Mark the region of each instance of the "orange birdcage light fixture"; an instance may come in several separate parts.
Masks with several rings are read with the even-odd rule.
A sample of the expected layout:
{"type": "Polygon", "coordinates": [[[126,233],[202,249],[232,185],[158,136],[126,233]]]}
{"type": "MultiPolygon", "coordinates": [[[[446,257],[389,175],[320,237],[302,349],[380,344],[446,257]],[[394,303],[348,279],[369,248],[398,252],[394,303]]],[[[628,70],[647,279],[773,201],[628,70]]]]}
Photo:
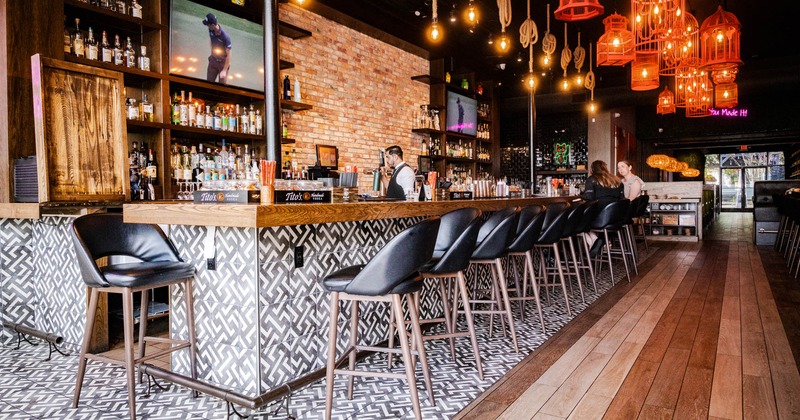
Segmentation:
{"type": "Polygon", "coordinates": [[[711,105],[713,98],[713,89],[709,78],[707,72],[699,70],[689,79],[690,83],[687,85],[686,104],[686,117],[707,117],[709,114],[708,109],[711,105]]]}
{"type": "Polygon", "coordinates": [[[634,49],[634,41],[632,32],[628,28],[628,19],[616,13],[615,13],[602,20],[605,27],[605,33],[597,40],[597,66],[621,66],[631,62],[634,58],[633,47],[634,49]]]}
{"type": "Polygon", "coordinates": [[[700,30],[702,68],[713,71],[743,64],[740,57],[740,45],[741,25],[735,14],[724,11],[720,5],[716,12],[703,21],[700,30]]]}
{"type": "Polygon", "coordinates": [[[660,75],[665,76],[674,76],[680,63],[688,59],[699,58],[699,26],[695,17],[689,13],[683,13],[676,21],[672,31],[669,35],[665,37],[661,44],[660,67],[660,75]]]}
{"type": "Polygon", "coordinates": [[[599,2],[598,0],[559,0],[559,6],[555,12],[554,15],[556,19],[569,22],[585,20],[590,19],[603,14],[604,8],[599,2]]]}
{"type": "Polygon", "coordinates": [[[738,87],[736,83],[717,84],[714,89],[715,97],[715,106],[718,108],[732,108],[738,105],[738,87]]]}
{"type": "Polygon", "coordinates": [[[635,38],[636,51],[659,51],[662,43],[665,39],[671,37],[676,21],[682,16],[685,9],[685,4],[684,0],[632,0],[633,31],[635,38]]]}
{"type": "Polygon", "coordinates": [[[646,162],[650,167],[658,169],[664,169],[669,163],[669,156],[661,154],[655,154],[647,157],[646,162]]]}
{"type": "Polygon", "coordinates": [[[738,66],[731,66],[731,67],[718,70],[711,72],[711,76],[714,84],[725,84],[734,82],[738,73],[738,66]]]}
{"type": "Polygon", "coordinates": [[[696,89],[696,82],[695,78],[699,77],[700,70],[698,69],[699,65],[699,58],[689,58],[691,59],[682,60],[681,64],[676,68],[675,79],[675,106],[678,108],[687,108],[687,96],[696,89]]]}
{"type": "Polygon", "coordinates": [[[674,113],[676,112],[676,109],[674,101],[674,94],[665,85],[665,89],[660,93],[658,97],[657,114],[662,115],[674,113]]]}
{"type": "Polygon", "coordinates": [[[636,52],[631,68],[631,89],[635,91],[643,91],[655,89],[659,87],[659,58],[657,52],[636,52]]]}

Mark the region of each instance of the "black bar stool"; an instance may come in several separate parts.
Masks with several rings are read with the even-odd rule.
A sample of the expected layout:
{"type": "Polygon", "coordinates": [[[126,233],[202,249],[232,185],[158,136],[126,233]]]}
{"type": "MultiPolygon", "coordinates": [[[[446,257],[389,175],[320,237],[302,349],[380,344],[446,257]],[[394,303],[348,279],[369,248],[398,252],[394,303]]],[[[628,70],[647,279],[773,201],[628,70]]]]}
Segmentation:
{"type": "MultiPolygon", "coordinates": [[[[561,286],[563,293],[568,314],[571,314],[567,289],[560,255],[558,247],[564,227],[567,221],[569,203],[563,202],[550,204],[547,208],[544,225],[541,232],[534,245],[538,252],[541,281],[537,282],[537,287],[556,287],[561,286]],[[550,251],[553,262],[553,267],[547,268],[548,260],[545,250],[550,251]],[[553,282],[549,280],[552,271],[554,278],[553,282]],[[555,279],[556,274],[559,277],[555,279]]],[[[547,298],[549,303],[549,289],[545,289],[547,298]]]]}
{"type": "Polygon", "coordinates": [[[588,271],[590,276],[595,293],[597,293],[596,278],[590,254],[590,244],[587,234],[591,229],[591,224],[597,216],[600,210],[598,199],[587,203],[583,210],[583,214],[579,221],[575,230],[579,242],[578,246],[579,262],[578,267],[584,271],[588,271]]]}
{"type": "MultiPolygon", "coordinates": [[[[621,231],[630,205],[630,200],[625,199],[610,203],[602,209],[592,224],[592,232],[602,233],[606,247],[606,253],[613,286],[615,282],[613,270],[612,255],[612,243],[610,240],[609,233],[616,233],[619,243],[620,249],[614,253],[620,254],[624,264],[628,282],[630,282],[630,277],[625,250],[625,246],[621,231]]],[[[600,263],[600,269],[595,271],[599,273],[602,268],[602,258],[597,258],[600,263]]]]}
{"type": "Polygon", "coordinates": [[[405,331],[405,319],[402,303],[402,296],[415,294],[423,285],[423,278],[418,272],[432,257],[440,224],[440,217],[432,217],[406,229],[390,241],[365,265],[352,266],[339,270],[320,280],[321,286],[331,293],[327,361],[325,419],[330,419],[333,400],[333,383],[335,374],[349,375],[348,397],[352,398],[354,376],[372,376],[407,380],[416,419],[422,419],[415,376],[416,359],[412,357],[412,353],[419,356],[431,405],[435,405],[427,359],[421,333],[417,308],[410,299],[408,306],[413,338],[419,345],[413,353],[404,333],[400,335],[401,352],[405,369],[405,375],[387,372],[360,371],[355,369],[356,352],[360,350],[378,351],[393,353],[397,349],[358,345],[358,331],[359,301],[391,302],[398,331],[405,331]],[[340,300],[352,300],[350,344],[340,360],[336,360],[337,326],[340,300]],[[345,356],[349,357],[349,369],[336,369],[345,361],[345,356]]]}
{"type": "Polygon", "coordinates": [[[489,304],[489,309],[472,310],[472,314],[490,314],[490,337],[493,332],[494,315],[499,315],[503,326],[503,332],[505,336],[505,321],[508,321],[515,352],[519,353],[515,327],[511,311],[507,285],[502,266],[502,260],[507,254],[507,249],[515,237],[518,216],[520,211],[519,207],[510,207],[494,212],[481,227],[478,235],[477,244],[470,258],[470,264],[475,265],[476,280],[475,284],[477,288],[477,276],[479,266],[488,266],[491,276],[491,300],[475,299],[470,300],[470,304],[489,304]]]}
{"type": "MultiPolygon", "coordinates": [[[[588,202],[584,201],[576,206],[574,202],[567,211],[567,219],[562,232],[560,240],[562,246],[564,270],[567,277],[575,277],[577,281],[582,301],[585,303],[585,299],[580,272],[580,265],[578,255],[575,250],[575,242],[573,238],[577,233],[577,229],[583,217],[588,202]]],[[[570,281],[570,289],[572,289],[570,281]]]]}
{"type": "Polygon", "coordinates": [[[632,199],[629,205],[623,226],[624,238],[627,242],[625,255],[630,256],[632,265],[636,274],[638,275],[638,251],[635,240],[633,227],[635,218],[643,201],[647,196],[640,196],[632,199]]]}
{"type": "MultiPolygon", "coordinates": [[[[471,343],[479,378],[483,380],[483,371],[474,324],[464,272],[469,265],[470,255],[475,246],[481,224],[481,211],[474,208],[466,208],[452,211],[442,216],[432,261],[421,270],[422,277],[438,279],[440,296],[443,306],[443,316],[439,318],[420,320],[421,324],[445,322],[446,333],[422,336],[424,340],[449,339],[451,357],[455,360],[454,337],[470,337],[471,343]],[[459,297],[464,306],[468,331],[464,332],[456,331],[458,317],[459,297]]],[[[389,347],[394,348],[394,328],[390,323],[389,332],[389,347]]],[[[420,291],[414,293],[414,301],[418,313],[420,306],[420,291]]],[[[392,354],[389,358],[391,367],[392,354]]]]}
{"type": "Polygon", "coordinates": [[[126,367],[128,398],[130,418],[135,419],[135,365],[189,347],[192,378],[196,378],[196,353],[192,285],[195,269],[190,264],[182,262],[176,249],[157,225],[124,223],[122,214],[91,214],[77,218],[73,223],[72,236],[79,265],[83,279],[91,293],[83,342],[81,347],[73,405],[73,409],[78,405],[88,359],[120,365],[126,367]],[[184,286],[185,292],[188,340],[176,340],[153,337],[146,337],[148,293],[150,289],[176,284],[184,286]],[[100,293],[118,293],[122,295],[123,310],[125,361],[88,353],[100,293]],[[141,291],[139,358],[134,358],[134,339],[133,292],[141,291]],[[96,260],[111,256],[125,256],[138,258],[141,262],[115,264],[99,267],[96,260]],[[146,341],[170,343],[170,348],[145,356],[146,341]]]}
{"type": "MultiPolygon", "coordinates": [[[[642,239],[645,246],[645,250],[649,250],[649,246],[647,240],[645,218],[648,213],[649,199],[650,199],[649,195],[643,195],[639,197],[641,199],[637,209],[634,216],[635,218],[635,224],[639,229],[640,234],[642,239]]],[[[635,230],[634,229],[633,237],[635,245],[636,236],[635,230]]],[[[638,247],[637,249],[637,257],[638,255],[638,247]]]]}
{"type": "Polygon", "coordinates": [[[518,296],[510,297],[510,301],[519,301],[520,317],[524,321],[524,305],[527,300],[535,300],[543,333],[545,329],[538,287],[535,280],[532,251],[535,241],[539,236],[545,219],[546,209],[543,205],[532,205],[522,209],[515,239],[508,248],[508,270],[514,270],[515,289],[509,289],[509,292],[514,291],[518,296]],[[517,260],[521,260],[524,265],[522,286],[519,281],[519,271],[517,265],[517,260]],[[529,287],[533,292],[533,296],[527,295],[529,287]]]}

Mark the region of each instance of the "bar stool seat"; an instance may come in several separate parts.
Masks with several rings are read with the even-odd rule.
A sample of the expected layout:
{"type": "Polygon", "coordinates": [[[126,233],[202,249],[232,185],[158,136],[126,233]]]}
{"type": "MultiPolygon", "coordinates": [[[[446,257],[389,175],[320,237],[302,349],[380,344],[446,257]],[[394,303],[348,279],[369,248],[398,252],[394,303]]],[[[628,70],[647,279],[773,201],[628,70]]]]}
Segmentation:
{"type": "Polygon", "coordinates": [[[420,328],[417,307],[409,298],[408,309],[413,339],[418,346],[412,349],[405,335],[401,333],[400,350],[380,347],[369,344],[363,345],[358,343],[359,301],[389,302],[398,329],[405,332],[405,317],[402,304],[402,297],[417,292],[423,285],[423,278],[418,272],[431,258],[440,223],[440,217],[432,217],[409,227],[389,241],[367,264],[345,267],[319,280],[319,284],[330,293],[330,309],[326,377],[326,402],[325,419],[330,419],[332,414],[334,374],[348,375],[348,398],[352,399],[354,376],[371,376],[407,380],[415,417],[421,420],[421,413],[415,375],[416,358],[411,355],[419,357],[430,402],[434,404],[430,374],[420,328]],[[387,372],[356,370],[356,353],[360,350],[401,353],[406,374],[387,372]],[[349,346],[340,359],[336,360],[336,347],[338,332],[339,300],[348,300],[352,302],[349,346]],[[345,361],[349,362],[347,368],[339,368],[345,361]]]}
{"type": "Polygon", "coordinates": [[[192,283],[195,273],[193,266],[181,260],[176,249],[157,225],[124,223],[122,214],[98,213],[78,217],[73,223],[71,232],[77,259],[83,279],[90,292],[90,297],[83,341],[81,348],[73,402],[73,408],[78,406],[88,359],[122,365],[126,369],[129,412],[131,419],[135,419],[135,366],[144,362],[185,348],[189,348],[191,377],[196,379],[196,353],[192,283]],[[185,292],[187,334],[188,341],[146,336],[148,295],[151,289],[170,285],[182,285],[185,292]],[[122,295],[125,360],[116,359],[97,354],[92,354],[88,351],[94,327],[100,293],[118,293],[122,295]],[[139,355],[135,358],[133,332],[134,327],[133,292],[141,292],[141,314],[139,324],[139,355]],[[97,260],[113,256],[124,256],[136,258],[141,262],[114,264],[98,267],[97,260]],[[169,343],[169,348],[145,355],[147,341],[169,343]]]}

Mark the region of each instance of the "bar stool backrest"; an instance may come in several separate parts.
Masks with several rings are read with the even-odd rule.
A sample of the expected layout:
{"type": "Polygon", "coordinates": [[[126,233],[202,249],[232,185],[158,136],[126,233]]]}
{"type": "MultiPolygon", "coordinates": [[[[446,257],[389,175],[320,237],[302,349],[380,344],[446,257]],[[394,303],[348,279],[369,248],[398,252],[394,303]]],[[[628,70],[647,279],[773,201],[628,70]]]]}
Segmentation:
{"type": "Polygon", "coordinates": [[[560,212],[556,214],[555,211],[551,214],[551,206],[548,206],[548,210],[541,233],[536,241],[537,245],[553,244],[559,241],[568,217],[569,207],[568,205],[556,207],[556,211],[558,211],[560,207],[560,212]],[[548,216],[551,217],[548,224],[548,216]]]}
{"type": "Polygon", "coordinates": [[[381,296],[386,294],[399,284],[420,270],[425,264],[429,262],[433,253],[441,217],[435,216],[422,221],[406,229],[387,243],[352,280],[344,290],[348,293],[370,296],[381,296]]]}
{"type": "Polygon", "coordinates": [[[541,232],[545,217],[545,212],[541,211],[532,219],[521,233],[517,234],[514,240],[508,248],[508,252],[525,252],[532,249],[541,232]]]}
{"type": "Polygon", "coordinates": [[[585,209],[588,205],[589,201],[585,201],[576,206],[574,203],[567,209],[567,219],[562,232],[561,235],[562,238],[567,238],[573,236],[578,232],[577,229],[583,217],[585,209]]]}
{"type": "Polygon", "coordinates": [[[641,200],[640,201],[638,207],[635,213],[634,217],[642,217],[647,213],[650,196],[648,195],[643,195],[637,198],[641,200]]]}
{"type": "Polygon", "coordinates": [[[73,221],[71,233],[79,265],[84,282],[90,287],[106,287],[111,286],[105,278],[96,263],[97,259],[110,256],[124,256],[133,257],[146,262],[162,261],[171,262],[181,262],[178,252],[163,232],[157,225],[147,224],[123,223],[123,215],[119,213],[97,213],[81,216],[73,221]]]}
{"type": "Polygon", "coordinates": [[[523,208],[520,212],[516,232],[516,237],[519,237],[525,229],[529,227],[530,222],[539,214],[545,212],[546,207],[542,205],[531,205],[523,208]]]}
{"type": "MultiPolygon", "coordinates": [[[[469,264],[471,254],[475,247],[478,235],[481,225],[480,212],[477,212],[473,220],[466,227],[462,227],[460,234],[431,269],[426,269],[426,272],[434,274],[442,274],[455,273],[459,271],[466,270],[469,264]]],[[[447,217],[446,213],[442,218],[447,217]]]]}
{"type": "Polygon", "coordinates": [[[588,232],[591,228],[591,224],[597,216],[600,211],[599,202],[598,200],[592,200],[594,201],[587,202],[584,208],[583,214],[581,218],[575,231],[577,233],[583,233],[588,232]]]}
{"type": "Polygon", "coordinates": [[[461,238],[464,233],[466,228],[471,225],[475,219],[479,219],[482,213],[478,208],[462,208],[451,211],[441,216],[441,222],[436,241],[435,251],[440,251],[445,252],[453,247],[455,242],[461,238]]]}
{"type": "Polygon", "coordinates": [[[551,203],[547,205],[547,210],[546,217],[544,223],[545,228],[551,224],[555,218],[561,214],[564,210],[570,206],[570,203],[565,201],[563,202],[559,202],[551,203]]]}
{"type": "Polygon", "coordinates": [[[498,258],[504,256],[516,233],[517,221],[520,210],[520,207],[510,207],[493,213],[490,217],[482,226],[479,233],[476,247],[472,254],[472,259],[488,260],[498,258]]]}
{"type": "Polygon", "coordinates": [[[625,219],[625,224],[631,224],[633,219],[636,215],[638,211],[644,196],[638,196],[631,201],[628,207],[625,219]]]}
{"type": "Polygon", "coordinates": [[[603,208],[592,223],[592,229],[618,229],[624,223],[630,203],[628,199],[621,200],[610,203],[603,208]]]}

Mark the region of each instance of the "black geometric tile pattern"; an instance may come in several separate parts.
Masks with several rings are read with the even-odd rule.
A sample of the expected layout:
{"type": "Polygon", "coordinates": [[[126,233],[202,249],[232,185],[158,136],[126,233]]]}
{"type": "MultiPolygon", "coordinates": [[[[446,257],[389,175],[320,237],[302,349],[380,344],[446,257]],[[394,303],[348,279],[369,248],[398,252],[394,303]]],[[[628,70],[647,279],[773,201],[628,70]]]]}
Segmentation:
{"type": "MultiPolygon", "coordinates": [[[[19,351],[9,346],[0,346],[0,419],[74,419],[113,419],[126,417],[128,412],[124,370],[101,362],[89,364],[80,406],[73,410],[70,405],[77,363],[76,356],[57,356],[45,363],[47,347],[24,345],[19,351]]],[[[557,293],[552,297],[552,304],[543,308],[548,331],[542,332],[533,305],[528,305],[525,321],[520,321],[515,309],[514,314],[521,353],[515,354],[509,338],[503,338],[497,325],[493,339],[489,337],[488,318],[479,316],[476,323],[484,370],[484,380],[478,379],[468,340],[463,338],[456,340],[456,358],[452,359],[445,341],[425,342],[430,364],[436,405],[429,405],[419,369],[417,375],[423,419],[447,419],[454,415],[505,374],[528,354],[570,321],[571,317],[566,315],[562,297],[557,293]]],[[[209,381],[225,386],[249,388],[246,384],[229,379],[235,374],[245,376],[260,369],[269,381],[284,374],[279,366],[290,365],[294,372],[311,370],[321,367],[325,349],[325,334],[318,331],[288,338],[272,346],[273,363],[266,366],[260,365],[264,353],[242,351],[238,346],[210,343],[205,340],[199,342],[199,373],[209,381]]],[[[405,382],[375,378],[356,378],[353,400],[346,400],[346,381],[337,377],[334,390],[335,400],[333,419],[359,419],[414,418],[405,382]]],[[[144,385],[137,385],[137,412],[142,419],[225,419],[226,406],[222,401],[205,396],[193,398],[188,390],[174,386],[165,391],[153,391],[149,398],[144,396],[144,385]]],[[[320,419],[324,412],[325,383],[320,381],[292,393],[287,412],[299,419],[320,419]]],[[[570,298],[574,317],[612,287],[607,268],[598,281],[599,294],[587,293],[584,304],[575,292],[570,298]]],[[[376,303],[362,304],[362,310],[369,322],[363,322],[362,336],[378,335],[382,332],[367,324],[380,324],[378,313],[386,313],[376,303]],[[377,315],[366,315],[368,310],[377,315]]],[[[386,356],[376,355],[362,363],[386,367],[386,356]]],[[[345,319],[340,319],[340,331],[344,333],[338,345],[341,349],[348,339],[345,319]]],[[[319,292],[311,299],[315,306],[324,306],[327,295],[319,292]]],[[[642,255],[643,260],[656,251],[653,247],[642,255]]],[[[393,371],[401,374],[404,368],[398,362],[393,371]]],[[[617,281],[624,281],[624,275],[619,268],[617,281]]],[[[268,418],[284,418],[286,411],[280,410],[281,415],[268,418]]],[[[253,389],[246,392],[252,395],[258,391],[253,389]]],[[[327,317],[317,322],[327,324],[327,317]]]]}

